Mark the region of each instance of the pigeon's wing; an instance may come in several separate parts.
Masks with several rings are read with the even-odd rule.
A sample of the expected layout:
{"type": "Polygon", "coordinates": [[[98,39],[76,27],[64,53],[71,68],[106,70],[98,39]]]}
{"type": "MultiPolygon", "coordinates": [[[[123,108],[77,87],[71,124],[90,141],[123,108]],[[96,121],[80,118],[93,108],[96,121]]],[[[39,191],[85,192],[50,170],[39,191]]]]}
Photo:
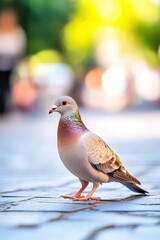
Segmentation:
{"type": "Polygon", "coordinates": [[[90,132],[86,134],[84,141],[84,146],[86,150],[87,153],[88,161],[100,171],[101,171],[107,174],[108,173],[110,173],[118,169],[122,169],[122,171],[126,171],[122,163],[119,158],[111,149],[101,138],[94,134],[90,132]]]}
{"type": "Polygon", "coordinates": [[[83,142],[87,155],[88,160],[93,167],[97,169],[97,170],[109,175],[114,178],[120,181],[124,181],[131,182],[138,184],[140,184],[140,182],[135,178],[129,174],[122,163],[119,158],[105,142],[99,137],[91,132],[88,132],[84,138],[83,137],[83,142]]]}

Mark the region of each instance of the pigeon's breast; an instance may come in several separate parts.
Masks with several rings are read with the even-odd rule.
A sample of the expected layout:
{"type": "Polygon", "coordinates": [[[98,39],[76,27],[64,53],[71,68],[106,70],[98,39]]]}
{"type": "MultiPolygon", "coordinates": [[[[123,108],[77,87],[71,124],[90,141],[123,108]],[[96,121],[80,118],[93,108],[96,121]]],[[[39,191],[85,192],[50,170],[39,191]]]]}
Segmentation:
{"type": "Polygon", "coordinates": [[[71,146],[73,147],[78,141],[84,132],[84,129],[72,123],[68,123],[63,121],[60,121],[58,129],[58,148],[60,149],[64,149],[64,151],[71,147],[71,146]]]}
{"type": "Polygon", "coordinates": [[[81,131],[76,131],[76,133],[69,130],[70,129],[65,129],[65,131],[61,132],[62,131],[62,127],[60,126],[58,134],[58,148],[60,157],[63,163],[69,171],[80,179],[90,182],[106,182],[108,179],[107,175],[99,172],[93,168],[89,162],[87,157],[87,153],[82,143],[81,144],[81,139],[82,137],[85,133],[81,131]]]}

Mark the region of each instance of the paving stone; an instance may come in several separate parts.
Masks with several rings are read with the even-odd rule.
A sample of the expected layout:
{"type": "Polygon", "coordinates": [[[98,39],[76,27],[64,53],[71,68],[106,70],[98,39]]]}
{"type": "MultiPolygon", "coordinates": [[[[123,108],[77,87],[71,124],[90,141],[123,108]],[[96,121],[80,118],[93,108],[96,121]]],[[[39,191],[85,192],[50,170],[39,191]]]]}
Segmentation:
{"type": "MultiPolygon", "coordinates": [[[[53,185],[53,187],[49,187],[45,186],[47,187],[36,188],[34,187],[31,189],[28,188],[23,190],[24,189],[18,189],[14,191],[10,191],[2,193],[1,194],[2,197],[33,197],[58,197],[64,194],[63,189],[63,187],[57,188],[56,189],[53,185]]],[[[66,187],[65,190],[66,192],[66,187]]]]}
{"type": "Polygon", "coordinates": [[[30,174],[30,177],[24,177],[19,176],[18,178],[13,176],[13,177],[7,176],[9,177],[0,177],[2,178],[0,184],[0,194],[12,191],[23,190],[23,188],[26,192],[28,188],[31,191],[34,187],[34,191],[35,191],[37,187],[38,190],[38,187],[44,190],[45,192],[45,189],[50,187],[52,189],[59,186],[62,187],[63,185],[67,185],[67,186],[74,181],[75,181],[75,178],[70,174],[69,173],[64,175],[54,173],[54,175],[50,176],[44,176],[44,175],[36,177],[36,178],[30,174]]]}
{"type": "Polygon", "coordinates": [[[139,212],[135,211],[137,212],[128,212],[128,215],[137,216],[142,216],[143,218],[143,216],[148,218],[152,218],[156,219],[156,217],[159,221],[160,217],[160,212],[158,211],[159,212],[153,211],[148,211],[150,212],[147,211],[143,212],[139,212]]]}
{"type": "Polygon", "coordinates": [[[6,197],[2,197],[1,195],[0,200],[0,204],[10,203],[15,202],[24,201],[25,199],[25,201],[29,198],[27,197],[23,197],[25,196],[21,197],[15,196],[11,197],[13,196],[9,197],[8,196],[6,197]]]}
{"type": "MultiPolygon", "coordinates": [[[[142,182],[142,187],[149,191],[149,195],[145,196],[136,195],[123,186],[117,183],[104,184],[96,191],[95,196],[100,196],[103,201],[83,201],[75,202],[58,197],[65,194],[73,195],[80,187],[79,181],[64,167],[59,158],[56,145],[56,129],[58,117],[52,119],[47,116],[37,115],[20,115],[14,114],[0,120],[0,180],[0,239],[5,240],[26,240],[63,239],[68,240],[72,239],[77,240],[104,240],[108,239],[131,240],[142,240],[159,239],[160,231],[159,225],[160,213],[160,190],[159,186],[160,178],[160,162],[159,158],[160,154],[160,133],[159,129],[160,113],[136,113],[130,114],[127,112],[121,114],[111,115],[100,114],[83,111],[84,115],[84,119],[95,132],[102,136],[121,158],[129,171],[142,182]],[[131,126],[136,123],[138,131],[134,133],[131,126]]],[[[91,183],[84,193],[87,194],[90,190],[92,186],[91,183]]]]}
{"type": "Polygon", "coordinates": [[[111,203],[113,204],[107,203],[109,204],[105,204],[97,206],[95,209],[99,211],[110,212],[110,211],[114,212],[116,211],[120,212],[129,211],[127,212],[134,211],[142,211],[140,212],[149,211],[159,211],[160,213],[160,206],[158,205],[147,205],[145,204],[143,205],[131,203],[115,203],[117,204],[111,203]]]}
{"type": "Polygon", "coordinates": [[[145,226],[141,226],[137,227],[135,234],[135,236],[138,235],[139,237],[139,239],[143,239],[150,240],[150,239],[159,240],[160,232],[160,226],[158,225],[151,226],[153,225],[147,227],[145,226]]]}
{"type": "Polygon", "coordinates": [[[108,239],[113,240],[117,239],[122,240],[143,240],[141,239],[149,240],[153,239],[158,240],[159,238],[158,233],[159,235],[160,231],[156,228],[158,227],[153,227],[153,228],[146,226],[143,228],[148,229],[149,235],[145,232],[144,231],[142,232],[136,230],[138,229],[133,227],[135,226],[131,226],[126,229],[126,227],[122,225],[122,226],[112,229],[107,229],[102,231],[98,233],[97,234],[94,238],[87,238],[84,240],[104,240],[108,239]],[[152,231],[152,235],[151,233],[152,231]]]}
{"type": "Polygon", "coordinates": [[[80,212],[78,212],[74,214],[69,216],[68,219],[73,221],[84,222],[88,222],[86,221],[93,222],[99,222],[103,225],[105,226],[110,225],[116,225],[121,224],[125,225],[130,224],[136,224],[140,225],[145,224],[151,225],[152,224],[156,224],[158,223],[158,219],[154,218],[147,218],[144,216],[128,215],[128,213],[118,213],[102,212],[99,216],[99,212],[98,211],[94,211],[94,208],[91,210],[80,212]]]}
{"type": "Polygon", "coordinates": [[[25,202],[20,202],[17,204],[10,204],[5,211],[20,211],[33,212],[31,211],[38,212],[72,212],[81,210],[86,209],[91,206],[94,204],[92,203],[87,203],[85,204],[77,202],[67,201],[66,202],[56,199],[58,200],[54,202],[54,200],[47,199],[44,201],[43,201],[36,199],[32,199],[25,202]]]}
{"type": "Polygon", "coordinates": [[[0,228],[23,228],[30,228],[39,227],[43,224],[45,224],[51,221],[58,219],[60,216],[60,214],[55,212],[46,212],[45,214],[40,212],[32,213],[34,212],[0,212],[0,228]]]}
{"type": "Polygon", "coordinates": [[[38,240],[51,239],[71,239],[80,240],[85,238],[85,237],[89,232],[94,230],[96,226],[100,227],[101,225],[96,223],[92,224],[88,223],[90,222],[80,224],[79,222],[73,222],[65,220],[61,220],[63,221],[56,221],[52,223],[52,222],[45,225],[43,225],[39,228],[24,228],[4,229],[0,229],[0,234],[3,240],[9,240],[7,239],[18,240],[29,240],[27,239],[33,240],[37,239],[37,235],[38,236],[38,240]]]}

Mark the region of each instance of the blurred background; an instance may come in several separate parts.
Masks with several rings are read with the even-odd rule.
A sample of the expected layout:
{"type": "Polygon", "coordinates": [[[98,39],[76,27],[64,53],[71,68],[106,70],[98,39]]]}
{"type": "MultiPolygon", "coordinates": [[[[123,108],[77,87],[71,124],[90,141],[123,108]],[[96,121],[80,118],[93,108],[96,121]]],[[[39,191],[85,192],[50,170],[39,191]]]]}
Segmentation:
{"type": "Polygon", "coordinates": [[[108,111],[120,111],[127,108],[159,108],[160,104],[160,0],[114,0],[62,0],[58,1],[54,0],[26,0],[0,0],[0,113],[1,115],[9,111],[17,109],[25,111],[42,111],[47,109],[57,96],[62,95],[72,95],[82,105],[89,108],[108,111]]]}
{"type": "Polygon", "coordinates": [[[135,239],[148,239],[156,235],[159,236],[159,210],[160,152],[160,0],[0,0],[0,196],[0,212],[0,239],[48,239],[60,239],[60,237],[52,237],[59,231],[63,239],[67,239],[67,234],[71,234],[70,239],[80,238],[78,233],[89,231],[85,239],[106,239],[103,230],[109,230],[109,239],[113,239],[112,230],[116,233],[119,239],[134,239],[134,234],[140,234],[135,239]],[[69,172],[60,161],[57,148],[57,127],[60,115],[56,113],[48,116],[48,112],[54,103],[55,98],[61,95],[70,95],[78,102],[83,121],[89,129],[103,138],[122,160],[128,171],[140,180],[143,188],[150,192],[149,200],[133,201],[133,197],[122,200],[117,200],[133,194],[117,183],[105,184],[95,193],[105,199],[113,199],[114,208],[108,201],[109,213],[104,201],[104,209],[98,203],[88,219],[88,211],[93,205],[86,206],[86,212],[81,210],[84,204],[70,204],[57,200],[59,196],[66,194],[74,194],[79,187],[78,179],[69,172]],[[129,235],[125,235],[125,224],[129,235]],[[122,210],[119,204],[123,205],[122,210]]]}
{"type": "Polygon", "coordinates": [[[56,97],[62,95],[69,95],[75,98],[80,106],[84,121],[89,128],[104,138],[123,159],[127,161],[133,158],[132,153],[137,152],[146,159],[154,153],[159,146],[159,142],[146,142],[150,139],[160,139],[159,123],[160,119],[159,111],[160,107],[160,0],[58,0],[0,0],[0,155],[1,165],[0,174],[17,172],[23,174],[28,170],[35,173],[44,172],[65,170],[60,163],[56,163],[58,156],[56,145],[56,132],[59,115],[48,116],[48,111],[53,104],[56,97]]]}

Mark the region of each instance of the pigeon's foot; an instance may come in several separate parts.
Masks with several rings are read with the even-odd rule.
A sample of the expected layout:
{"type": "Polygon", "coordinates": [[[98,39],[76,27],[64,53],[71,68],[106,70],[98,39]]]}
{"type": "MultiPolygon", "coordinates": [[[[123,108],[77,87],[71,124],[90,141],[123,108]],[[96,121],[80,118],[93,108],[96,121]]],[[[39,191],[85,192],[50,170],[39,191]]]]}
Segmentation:
{"type": "Polygon", "coordinates": [[[99,197],[90,197],[89,200],[101,201],[100,200],[102,199],[99,197]]]}
{"type": "Polygon", "coordinates": [[[82,194],[82,193],[88,185],[88,182],[81,181],[82,185],[81,189],[73,196],[65,195],[61,196],[62,198],[67,199],[73,199],[71,200],[78,199],[80,200],[85,197],[80,195],[82,194]]]}
{"type": "Polygon", "coordinates": [[[85,196],[87,197],[82,197],[78,198],[80,197],[76,198],[78,197],[73,197],[72,200],[75,201],[89,201],[90,200],[99,201],[102,199],[98,197],[89,197],[85,196]]]}
{"type": "Polygon", "coordinates": [[[79,196],[78,194],[78,198],[76,194],[75,197],[71,200],[76,201],[86,201],[91,200],[98,201],[102,200],[98,197],[93,197],[94,192],[95,192],[99,185],[99,183],[95,184],[94,184],[92,189],[91,190],[87,195],[86,197],[79,197],[79,196]]]}
{"type": "Polygon", "coordinates": [[[63,197],[61,198],[68,199],[72,199],[74,202],[75,199],[79,199],[79,200],[85,197],[83,196],[74,196],[64,195],[60,197],[63,197]]]}
{"type": "Polygon", "coordinates": [[[61,197],[65,199],[73,199],[74,197],[75,196],[62,195],[61,197]]]}

